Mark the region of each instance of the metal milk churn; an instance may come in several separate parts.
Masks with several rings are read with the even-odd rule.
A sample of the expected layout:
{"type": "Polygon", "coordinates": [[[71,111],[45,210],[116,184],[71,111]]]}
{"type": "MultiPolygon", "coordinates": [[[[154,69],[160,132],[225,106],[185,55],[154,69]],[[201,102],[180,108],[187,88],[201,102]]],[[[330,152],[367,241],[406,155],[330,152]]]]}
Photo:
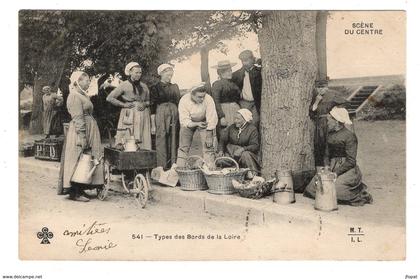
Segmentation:
{"type": "Polygon", "coordinates": [[[274,185],[274,189],[273,202],[281,204],[287,204],[294,203],[295,201],[295,195],[293,187],[293,183],[292,174],[291,170],[276,170],[275,174],[277,179],[277,183],[274,185]]]}
{"type": "Polygon", "coordinates": [[[315,209],[325,211],[332,211],[338,209],[336,192],[335,183],[337,177],[336,173],[330,171],[328,168],[320,167],[318,171],[315,183],[316,184],[315,205],[315,209]]]}
{"type": "Polygon", "coordinates": [[[137,146],[135,138],[132,135],[127,138],[123,138],[124,151],[127,152],[133,152],[137,151],[137,146]]]}
{"type": "Polygon", "coordinates": [[[74,172],[71,179],[72,182],[84,184],[90,184],[92,180],[92,176],[97,166],[100,162],[96,159],[92,159],[92,155],[83,153],[80,156],[78,161],[74,172]]]}

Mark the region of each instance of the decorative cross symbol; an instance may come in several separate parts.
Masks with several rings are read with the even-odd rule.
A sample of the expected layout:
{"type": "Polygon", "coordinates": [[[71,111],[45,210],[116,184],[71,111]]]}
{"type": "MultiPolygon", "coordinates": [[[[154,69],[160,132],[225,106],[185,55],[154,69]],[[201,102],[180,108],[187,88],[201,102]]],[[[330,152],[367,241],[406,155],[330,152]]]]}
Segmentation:
{"type": "Polygon", "coordinates": [[[49,238],[50,239],[52,239],[54,235],[53,234],[53,233],[48,231],[50,230],[46,227],[43,227],[41,231],[37,233],[37,237],[40,239],[42,239],[41,244],[50,244],[49,238]]]}

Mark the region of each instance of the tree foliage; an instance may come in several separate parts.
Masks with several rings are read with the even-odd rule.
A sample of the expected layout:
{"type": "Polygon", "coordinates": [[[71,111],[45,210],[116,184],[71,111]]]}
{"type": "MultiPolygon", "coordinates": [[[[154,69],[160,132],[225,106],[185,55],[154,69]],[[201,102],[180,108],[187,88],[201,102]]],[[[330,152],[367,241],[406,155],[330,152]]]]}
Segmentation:
{"type": "Polygon", "coordinates": [[[44,11],[22,10],[20,14],[20,21],[19,30],[21,83],[27,83],[32,81],[39,70],[40,61],[53,49],[57,55],[68,56],[68,61],[65,72],[67,76],[74,68],[83,66],[83,61],[91,61],[91,65],[85,68],[93,74],[117,71],[121,72],[128,61],[138,61],[144,68],[146,73],[154,71],[158,64],[174,59],[182,59],[198,51],[203,47],[224,49],[221,40],[233,37],[244,32],[257,29],[259,12],[235,11],[99,11],[44,11]]]}

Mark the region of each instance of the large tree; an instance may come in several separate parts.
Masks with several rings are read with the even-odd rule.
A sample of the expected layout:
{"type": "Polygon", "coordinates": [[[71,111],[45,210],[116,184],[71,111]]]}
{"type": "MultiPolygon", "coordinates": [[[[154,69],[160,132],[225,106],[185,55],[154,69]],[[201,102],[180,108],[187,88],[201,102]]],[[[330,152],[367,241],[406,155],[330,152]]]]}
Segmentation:
{"type": "MultiPolygon", "coordinates": [[[[207,67],[205,56],[209,48],[222,47],[221,40],[227,37],[241,36],[244,32],[255,31],[258,35],[262,64],[262,76],[263,80],[261,114],[261,139],[262,171],[264,176],[270,176],[278,169],[288,169],[293,170],[295,174],[301,174],[314,169],[313,148],[313,126],[309,116],[309,108],[318,68],[316,47],[317,17],[317,11],[267,11],[263,12],[253,11],[225,11],[223,12],[215,12],[207,16],[201,15],[201,19],[205,18],[207,23],[198,28],[192,29],[185,28],[184,32],[193,32],[187,39],[181,40],[178,44],[183,46],[176,54],[187,54],[201,50],[203,67],[207,67]]],[[[202,77],[205,81],[206,73],[202,68],[202,77]]]]}
{"type": "Polygon", "coordinates": [[[313,148],[312,123],[308,115],[314,85],[317,72],[317,62],[315,38],[316,24],[316,12],[281,11],[283,12],[269,12],[263,18],[262,27],[259,33],[260,50],[263,62],[262,69],[263,86],[262,91],[261,118],[262,158],[263,168],[263,174],[268,175],[281,168],[290,169],[294,171],[301,171],[313,169],[314,165],[313,154],[313,148]]]}
{"type": "MultiPolygon", "coordinates": [[[[215,48],[224,49],[222,41],[252,31],[258,33],[262,64],[263,85],[262,92],[261,128],[263,175],[271,175],[277,169],[286,168],[298,171],[313,169],[312,127],[308,114],[312,91],[317,72],[316,39],[316,12],[298,11],[187,11],[183,12],[155,11],[151,12],[127,11],[114,12],[108,11],[23,11],[20,15],[20,58],[21,80],[31,74],[35,76],[35,96],[33,122],[40,123],[40,96],[39,89],[41,84],[52,83],[57,84],[64,70],[67,74],[86,60],[92,61],[91,74],[117,71],[121,72],[125,64],[131,60],[139,61],[145,69],[147,82],[158,64],[173,59],[182,59],[200,51],[202,55],[202,79],[207,80],[208,50],[215,48]]],[[[39,132],[39,127],[34,127],[33,132],[39,132]]]]}

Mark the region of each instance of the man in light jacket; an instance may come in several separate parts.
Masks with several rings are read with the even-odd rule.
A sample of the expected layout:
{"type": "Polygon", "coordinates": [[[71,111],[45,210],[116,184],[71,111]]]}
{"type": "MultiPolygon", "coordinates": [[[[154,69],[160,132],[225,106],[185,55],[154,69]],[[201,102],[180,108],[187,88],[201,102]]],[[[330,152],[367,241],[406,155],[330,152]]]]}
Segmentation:
{"type": "Polygon", "coordinates": [[[210,167],[214,166],[215,152],[217,141],[215,134],[216,126],[218,122],[218,117],[214,101],[210,95],[206,91],[205,83],[200,83],[200,84],[192,88],[190,93],[185,94],[181,99],[178,107],[180,123],[180,136],[177,160],[177,165],[181,167],[185,166],[190,150],[195,132],[199,132],[202,149],[202,156],[204,160],[210,167]]]}

